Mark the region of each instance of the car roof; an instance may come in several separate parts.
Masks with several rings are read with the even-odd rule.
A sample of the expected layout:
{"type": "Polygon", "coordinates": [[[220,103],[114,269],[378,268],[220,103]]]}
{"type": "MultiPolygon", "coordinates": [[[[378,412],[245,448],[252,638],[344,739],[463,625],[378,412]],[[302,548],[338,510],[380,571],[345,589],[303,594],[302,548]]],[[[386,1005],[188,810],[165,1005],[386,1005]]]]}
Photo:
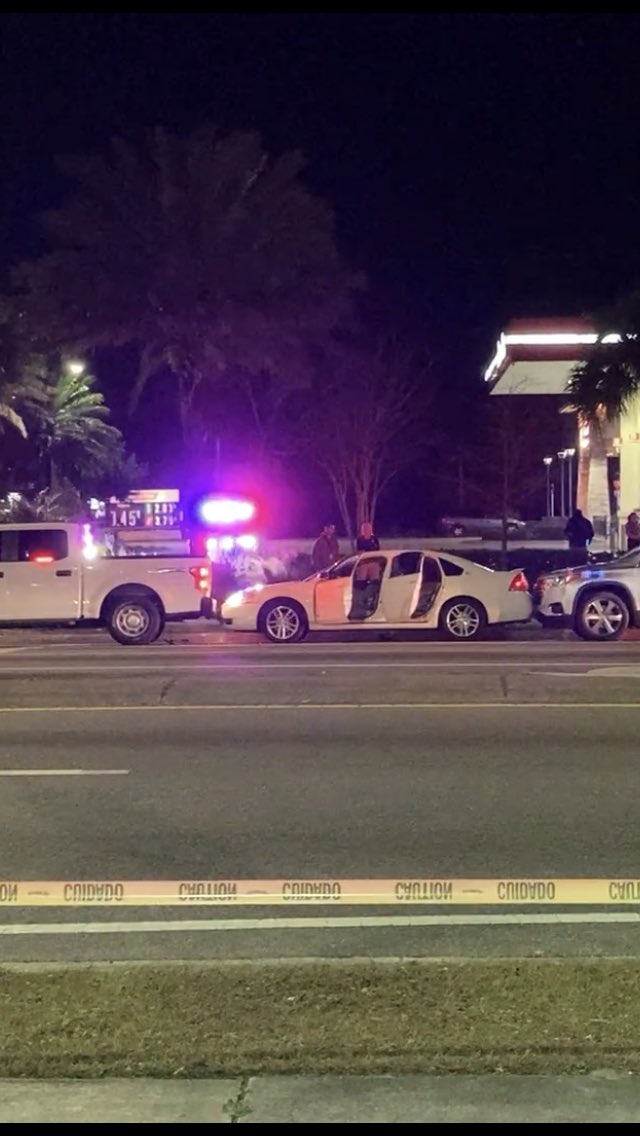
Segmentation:
{"type": "Polygon", "coordinates": [[[418,555],[427,554],[435,556],[443,556],[444,558],[462,566],[470,566],[484,569],[485,565],[480,565],[470,559],[461,557],[449,552],[448,550],[436,548],[425,548],[421,549],[414,546],[406,546],[395,548],[382,548],[377,551],[369,551],[359,554],[354,552],[354,556],[358,555],[370,557],[374,557],[377,555],[384,555],[393,557],[409,553],[418,555]]]}

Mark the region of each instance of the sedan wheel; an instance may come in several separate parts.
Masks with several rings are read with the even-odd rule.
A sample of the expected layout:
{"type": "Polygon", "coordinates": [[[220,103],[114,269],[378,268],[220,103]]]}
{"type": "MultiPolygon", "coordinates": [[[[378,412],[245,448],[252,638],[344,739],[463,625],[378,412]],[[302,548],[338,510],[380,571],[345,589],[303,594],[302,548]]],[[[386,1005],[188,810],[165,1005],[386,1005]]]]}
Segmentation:
{"type": "Polygon", "coordinates": [[[439,620],[440,630],[449,639],[460,641],[468,641],[479,637],[482,633],[486,624],[486,615],[481,605],[472,599],[464,599],[452,600],[443,607],[439,620]]]}
{"type": "Polygon", "coordinates": [[[268,640],[277,643],[290,643],[299,641],[305,637],[308,629],[307,619],[303,609],[293,601],[281,600],[276,600],[269,603],[261,614],[260,623],[261,629],[268,640]]]}
{"type": "Polygon", "coordinates": [[[619,638],[629,626],[629,612],[625,602],[616,593],[603,591],[589,595],[581,602],[576,618],[575,630],[583,639],[601,641],[610,641],[619,638]]]}

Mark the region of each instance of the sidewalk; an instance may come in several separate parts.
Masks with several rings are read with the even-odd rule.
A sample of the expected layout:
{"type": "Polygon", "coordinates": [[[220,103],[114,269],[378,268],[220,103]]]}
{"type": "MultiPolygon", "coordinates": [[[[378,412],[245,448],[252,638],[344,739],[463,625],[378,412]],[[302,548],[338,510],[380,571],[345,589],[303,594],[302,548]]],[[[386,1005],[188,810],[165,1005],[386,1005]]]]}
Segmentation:
{"type": "Polygon", "coordinates": [[[146,1079],[74,1081],[0,1081],[0,1123],[371,1123],[634,1123],[640,1118],[640,1078],[604,1070],[586,1076],[368,1076],[300,1076],[247,1078],[242,1080],[156,1080],[146,1079]]]}

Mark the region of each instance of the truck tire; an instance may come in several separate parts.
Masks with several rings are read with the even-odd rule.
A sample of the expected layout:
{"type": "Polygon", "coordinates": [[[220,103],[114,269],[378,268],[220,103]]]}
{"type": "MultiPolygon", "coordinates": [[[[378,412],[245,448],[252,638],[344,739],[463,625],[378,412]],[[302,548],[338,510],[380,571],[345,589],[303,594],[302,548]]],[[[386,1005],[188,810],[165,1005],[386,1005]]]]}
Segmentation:
{"type": "Polygon", "coordinates": [[[121,645],[130,646],[150,644],[157,640],[164,627],[163,616],[158,606],[150,596],[135,594],[129,596],[122,596],[110,606],[105,616],[106,627],[113,639],[121,645]]]}

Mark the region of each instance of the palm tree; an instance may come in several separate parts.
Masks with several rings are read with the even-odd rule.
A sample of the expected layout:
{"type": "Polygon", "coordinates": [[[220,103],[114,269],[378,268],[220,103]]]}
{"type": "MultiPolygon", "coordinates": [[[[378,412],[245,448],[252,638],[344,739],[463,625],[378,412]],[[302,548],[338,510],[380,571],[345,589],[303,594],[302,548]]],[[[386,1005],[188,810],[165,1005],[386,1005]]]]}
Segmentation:
{"type": "Polygon", "coordinates": [[[612,420],[624,413],[633,399],[640,391],[640,292],[633,292],[595,320],[598,338],[585,360],[574,368],[567,390],[568,405],[578,413],[580,419],[595,426],[605,418],[612,420]]]}
{"type": "Polygon", "coordinates": [[[12,384],[3,384],[0,388],[0,420],[7,423],[21,434],[23,438],[27,438],[27,429],[23,417],[18,411],[15,406],[17,393],[12,384]]]}
{"type": "Polygon", "coordinates": [[[4,422],[20,433],[23,438],[27,438],[28,430],[25,415],[33,406],[41,402],[43,395],[43,385],[33,359],[25,360],[15,335],[15,320],[10,303],[4,297],[0,297],[0,431],[4,422]]]}
{"type": "Polygon", "coordinates": [[[607,457],[613,436],[621,434],[620,420],[632,412],[640,394],[640,292],[636,291],[623,298],[596,320],[598,338],[585,360],[574,368],[567,390],[567,408],[576,411],[582,435],[579,453],[577,501],[581,508],[587,508],[590,482],[597,467],[600,471],[600,478],[605,476],[607,457]]]}
{"type": "Polygon", "coordinates": [[[122,452],[122,437],[119,430],[107,422],[110,412],[101,393],[93,389],[95,379],[86,373],[64,367],[56,378],[47,384],[47,399],[39,408],[38,448],[46,469],[49,488],[56,488],[63,479],[75,484],[78,480],[99,476],[101,472],[113,466],[115,457],[122,452]]]}
{"type": "MultiPolygon", "coordinates": [[[[96,345],[135,346],[141,364],[131,396],[135,405],[150,378],[167,371],[173,379],[183,440],[189,442],[199,388],[228,385],[241,372],[268,373],[280,382],[300,375],[307,364],[311,345],[344,317],[355,280],[344,268],[335,244],[331,211],[301,182],[302,158],[294,152],[272,159],[255,133],[234,133],[224,137],[208,126],[181,139],[158,129],[140,148],[118,139],[107,157],[79,157],[63,163],[63,170],[76,184],[76,192],[62,208],[43,219],[53,252],[19,270],[15,279],[28,325],[43,334],[50,344],[82,350],[96,345]]],[[[206,398],[209,415],[215,399],[206,398]]]]}

